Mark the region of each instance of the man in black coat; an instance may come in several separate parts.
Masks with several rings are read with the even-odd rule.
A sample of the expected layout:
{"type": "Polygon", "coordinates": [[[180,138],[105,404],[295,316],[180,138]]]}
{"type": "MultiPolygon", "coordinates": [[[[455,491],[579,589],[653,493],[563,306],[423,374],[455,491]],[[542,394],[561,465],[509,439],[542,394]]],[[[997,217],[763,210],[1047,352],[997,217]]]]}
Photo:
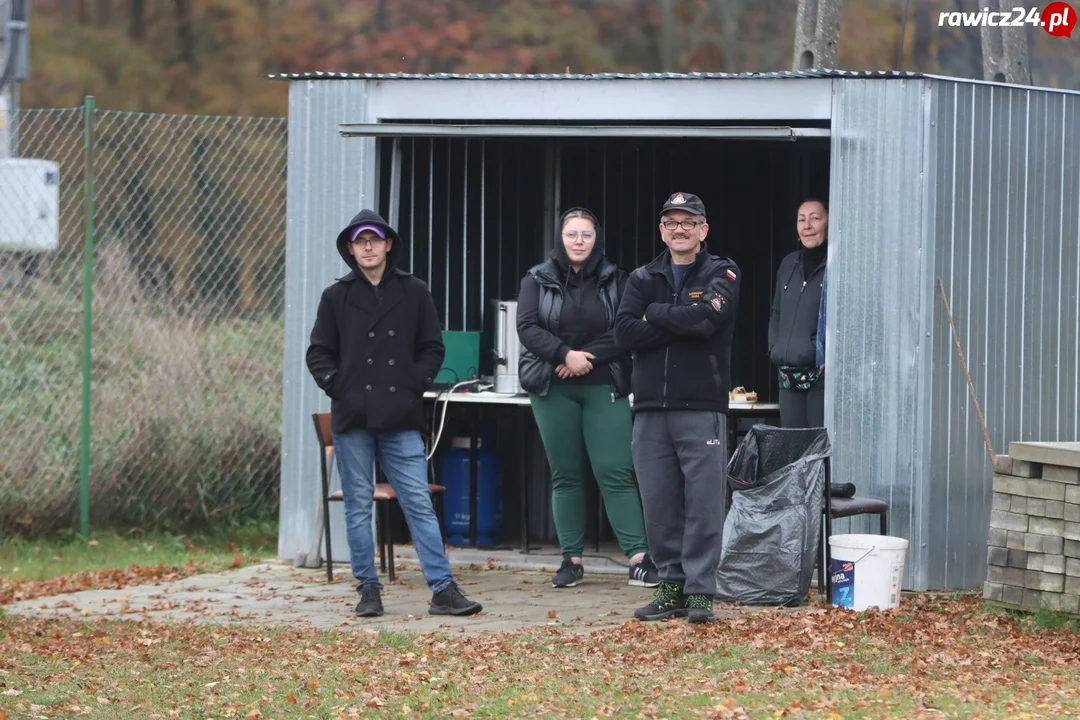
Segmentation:
{"type": "Polygon", "coordinates": [[[741,274],[733,261],[709,254],[704,241],[708,230],[704,205],[697,196],[682,192],[671,195],[661,210],[660,233],[668,249],[649,264],[631,273],[615,322],[615,340],[620,347],[633,353],[633,459],[642,497],[649,548],[661,578],[653,602],[634,612],[641,621],[686,615],[692,623],[714,620],[715,573],[720,557],[725,508],[726,420],[730,382],[730,354],[741,274]]]}
{"type": "Polygon", "coordinates": [[[429,588],[433,591],[429,614],[469,615],[481,611],[481,605],[466,598],[455,583],[444,551],[440,527],[429,496],[425,446],[419,431],[423,428],[422,397],[441,367],[445,352],[437,312],[427,284],[395,266],[402,245],[398,234],[377,213],[363,209],[337,237],[337,250],[352,271],[323,291],[307,354],[307,365],[318,386],[331,398],[332,430],[342,488],[352,568],[360,598],[355,610],[358,616],[380,616],[383,612],[371,530],[375,459],[387,476],[403,511],[429,588]]]}

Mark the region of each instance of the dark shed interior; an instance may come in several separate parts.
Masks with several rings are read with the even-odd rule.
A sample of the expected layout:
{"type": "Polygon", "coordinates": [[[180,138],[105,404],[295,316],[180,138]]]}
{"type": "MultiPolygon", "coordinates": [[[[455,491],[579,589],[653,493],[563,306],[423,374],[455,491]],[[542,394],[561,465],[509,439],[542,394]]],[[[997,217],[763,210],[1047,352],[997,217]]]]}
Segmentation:
{"type": "MultiPolygon", "coordinates": [[[[808,196],[828,200],[830,147],[828,137],[803,137],[795,141],[658,137],[622,138],[516,138],[404,137],[378,139],[379,210],[398,229],[404,244],[400,265],[428,282],[446,330],[484,331],[492,300],[515,300],[523,273],[546,256],[555,239],[559,214],[571,206],[586,206],[599,217],[606,234],[606,255],[628,272],[652,260],[664,249],[658,229],[660,207],[671,193],[681,191],[700,195],[708,211],[710,251],[732,258],[742,270],[742,292],[732,353],[732,383],[757,392],[761,402],[777,402],[777,379],[767,355],[769,315],[777,268],[783,256],[798,246],[795,222],[798,205],[808,196]]],[[[514,409],[490,408],[480,412],[499,429],[497,447],[504,464],[502,542],[514,542],[524,518],[523,485],[515,480],[523,447],[512,427],[514,409]]],[[[550,477],[539,436],[534,428],[527,434],[529,491],[528,514],[531,540],[546,543],[556,539],[550,506],[550,477]]],[[[463,432],[467,411],[451,406],[442,440],[463,432]]],[[[598,519],[601,509],[593,482],[587,516],[598,519]]],[[[610,528],[598,521],[589,535],[611,540],[610,528]]],[[[399,512],[394,519],[398,532],[406,532],[399,512]]],[[[783,125],[783,120],[746,124],[783,125]]]]}
{"type": "Polygon", "coordinates": [[[661,203],[675,190],[700,195],[708,211],[710,251],[731,257],[743,271],[742,290],[732,357],[732,383],[757,391],[762,401],[776,402],[775,373],[767,358],[767,328],[776,271],[782,257],[797,247],[795,219],[799,202],[810,196],[827,199],[829,176],[829,138],[801,138],[797,141],[659,138],[424,138],[379,139],[380,211],[396,223],[405,244],[401,265],[428,282],[447,330],[481,331],[491,300],[514,300],[526,269],[544,258],[555,239],[557,219],[562,210],[576,205],[590,208],[604,224],[607,256],[628,272],[656,257],[664,249],[657,228],[661,203]],[[390,159],[399,152],[398,166],[390,159]]]}

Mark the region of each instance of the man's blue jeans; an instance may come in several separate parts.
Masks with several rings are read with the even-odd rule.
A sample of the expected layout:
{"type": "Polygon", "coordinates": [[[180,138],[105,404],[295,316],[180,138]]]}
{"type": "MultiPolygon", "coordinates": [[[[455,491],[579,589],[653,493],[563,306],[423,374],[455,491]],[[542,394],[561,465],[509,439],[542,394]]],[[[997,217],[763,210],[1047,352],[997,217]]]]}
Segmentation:
{"type": "Polygon", "coordinates": [[[374,483],[374,462],[376,458],[396,494],[406,520],[428,587],[436,594],[452,582],[451,568],[444,553],[441,531],[429,494],[425,447],[419,432],[414,430],[379,432],[357,429],[343,434],[333,433],[334,449],[343,491],[347,537],[353,574],[360,585],[375,584],[381,589],[375,563],[375,550],[372,535],[372,514],[374,483]]]}

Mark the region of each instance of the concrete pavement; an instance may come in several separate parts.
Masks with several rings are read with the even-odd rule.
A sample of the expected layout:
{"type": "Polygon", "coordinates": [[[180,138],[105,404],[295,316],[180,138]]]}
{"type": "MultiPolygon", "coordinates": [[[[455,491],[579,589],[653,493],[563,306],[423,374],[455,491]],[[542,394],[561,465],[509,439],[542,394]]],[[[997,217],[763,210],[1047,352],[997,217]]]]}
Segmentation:
{"type": "MultiPolygon", "coordinates": [[[[422,632],[440,630],[470,634],[535,626],[558,626],[588,632],[633,620],[633,610],[651,600],[652,590],[628,586],[625,573],[587,573],[583,583],[574,589],[552,589],[550,571],[489,569],[477,564],[455,566],[455,575],[463,592],[484,605],[484,612],[464,619],[426,614],[431,595],[419,570],[403,561],[394,585],[387,585],[382,597],[386,613],[380,618],[357,618],[351,613],[358,599],[348,566],[335,564],[335,582],[327,584],[325,570],[297,569],[278,559],[229,571],[190,577],[177,582],[135,586],[114,590],[91,590],[12,603],[4,608],[9,613],[50,617],[105,618],[131,620],[145,619],[264,625],[292,624],[320,628],[422,632]]],[[[488,568],[499,568],[499,564],[488,561],[488,568]]]]}

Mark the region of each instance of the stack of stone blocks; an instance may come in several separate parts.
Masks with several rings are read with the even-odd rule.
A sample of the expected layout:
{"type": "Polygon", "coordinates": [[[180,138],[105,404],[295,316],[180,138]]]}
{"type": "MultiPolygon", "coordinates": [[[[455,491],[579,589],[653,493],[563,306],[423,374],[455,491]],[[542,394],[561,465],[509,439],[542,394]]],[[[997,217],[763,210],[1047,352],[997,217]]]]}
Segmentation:
{"type": "Polygon", "coordinates": [[[988,538],[988,567],[983,598],[1009,606],[1034,610],[1044,608],[1080,616],[1080,443],[1015,443],[1010,444],[1009,455],[998,455],[994,461],[993,500],[988,538]]]}

